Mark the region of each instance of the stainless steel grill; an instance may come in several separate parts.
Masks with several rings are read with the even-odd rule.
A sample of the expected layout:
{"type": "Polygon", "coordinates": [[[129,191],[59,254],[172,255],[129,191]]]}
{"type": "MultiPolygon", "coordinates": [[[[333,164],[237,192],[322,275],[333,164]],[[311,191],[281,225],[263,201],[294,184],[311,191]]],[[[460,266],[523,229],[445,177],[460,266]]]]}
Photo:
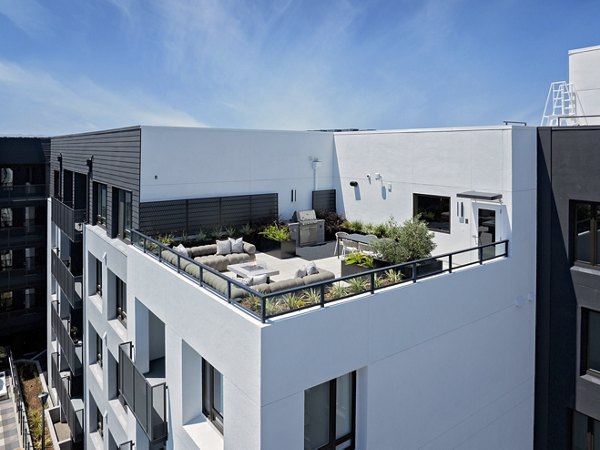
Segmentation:
{"type": "Polygon", "coordinates": [[[319,244],[324,242],[324,219],[316,219],[316,214],[314,210],[305,210],[303,211],[296,211],[296,217],[297,223],[293,224],[290,224],[291,231],[299,246],[314,245],[319,244]]]}

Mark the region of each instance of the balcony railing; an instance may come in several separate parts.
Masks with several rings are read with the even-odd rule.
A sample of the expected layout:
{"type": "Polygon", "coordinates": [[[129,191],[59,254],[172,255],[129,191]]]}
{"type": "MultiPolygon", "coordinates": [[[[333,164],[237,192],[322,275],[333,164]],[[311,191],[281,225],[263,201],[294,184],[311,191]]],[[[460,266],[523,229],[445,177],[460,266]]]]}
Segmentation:
{"type": "Polygon", "coordinates": [[[51,270],[67,299],[74,309],[79,309],[82,305],[82,290],[83,276],[74,276],[70,271],[67,265],[67,262],[63,261],[59,256],[56,249],[53,249],[51,263],[52,267],[51,270]]]}
{"type": "Polygon", "coordinates": [[[21,202],[25,200],[44,200],[47,196],[47,188],[45,184],[34,184],[30,185],[22,185],[0,186],[0,202],[4,203],[14,201],[12,200],[17,200],[21,202]]]}
{"type": "Polygon", "coordinates": [[[51,366],[53,383],[56,390],[62,412],[65,417],[71,433],[71,437],[74,442],[81,442],[83,438],[83,403],[81,399],[74,399],[69,395],[69,391],[62,376],[61,376],[58,364],[59,353],[52,353],[52,368],[51,366]],[[77,401],[77,405],[73,404],[77,401]]]}
{"type": "Polygon", "coordinates": [[[71,370],[74,375],[80,375],[82,371],[82,360],[83,348],[81,343],[76,344],[70,334],[70,322],[67,320],[61,319],[58,310],[58,302],[53,300],[51,310],[51,325],[62,351],[61,354],[63,354],[71,370]]]}
{"type": "Polygon", "coordinates": [[[123,443],[119,446],[119,450],[133,450],[134,446],[134,445],[133,441],[130,441],[123,443]]]}
{"type": "Polygon", "coordinates": [[[52,199],[52,220],[69,238],[73,242],[81,240],[83,228],[83,225],[86,219],[86,209],[75,209],[54,197],[52,199]]]}
{"type": "Polygon", "coordinates": [[[131,341],[119,345],[119,393],[135,416],[140,425],[152,442],[165,440],[167,436],[166,407],[166,383],[164,382],[152,385],[133,363],[131,355],[133,347],[131,341]]]}
{"type": "Polygon", "coordinates": [[[381,289],[405,283],[414,283],[422,279],[445,273],[449,273],[473,265],[480,265],[487,261],[508,256],[508,239],[405,263],[392,265],[326,281],[266,294],[255,290],[234,279],[230,278],[214,269],[176,252],[171,248],[133,229],[132,233],[132,244],[171,268],[214,293],[262,322],[278,316],[314,307],[324,307],[326,304],[362,294],[372,294],[381,289]],[[226,283],[225,293],[214,288],[204,280],[206,272],[215,275],[226,283]],[[188,271],[181,269],[183,262],[198,266],[197,276],[190,275],[188,271]],[[176,257],[177,265],[173,265],[163,258],[163,252],[168,252],[176,257]]]}

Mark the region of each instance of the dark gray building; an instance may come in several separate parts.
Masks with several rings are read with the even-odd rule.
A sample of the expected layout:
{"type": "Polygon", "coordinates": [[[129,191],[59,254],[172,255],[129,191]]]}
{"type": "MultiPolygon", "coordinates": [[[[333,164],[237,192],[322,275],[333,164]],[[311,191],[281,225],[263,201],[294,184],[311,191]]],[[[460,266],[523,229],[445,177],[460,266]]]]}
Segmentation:
{"type": "Polygon", "coordinates": [[[45,306],[46,284],[46,207],[48,171],[49,139],[2,137],[0,141],[0,343],[11,346],[15,354],[45,349],[46,310],[45,306]]]}
{"type": "Polygon", "coordinates": [[[600,126],[582,126],[577,127],[544,127],[538,129],[538,162],[537,315],[535,449],[600,449],[600,126]]]}

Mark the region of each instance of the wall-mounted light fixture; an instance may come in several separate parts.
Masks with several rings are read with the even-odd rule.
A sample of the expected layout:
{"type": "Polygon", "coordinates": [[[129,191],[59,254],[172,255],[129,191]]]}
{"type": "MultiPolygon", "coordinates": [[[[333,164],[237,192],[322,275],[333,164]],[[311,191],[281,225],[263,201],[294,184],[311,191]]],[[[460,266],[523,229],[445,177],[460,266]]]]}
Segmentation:
{"type": "Polygon", "coordinates": [[[368,178],[369,183],[371,183],[371,176],[368,172],[366,175],[367,180],[368,178]]]}
{"type": "Polygon", "coordinates": [[[93,167],[93,163],[94,157],[93,154],[88,160],[87,158],[86,163],[89,171],[91,171],[93,167]]]}
{"type": "Polygon", "coordinates": [[[350,181],[350,186],[354,187],[358,186],[358,182],[354,180],[350,181]]]}

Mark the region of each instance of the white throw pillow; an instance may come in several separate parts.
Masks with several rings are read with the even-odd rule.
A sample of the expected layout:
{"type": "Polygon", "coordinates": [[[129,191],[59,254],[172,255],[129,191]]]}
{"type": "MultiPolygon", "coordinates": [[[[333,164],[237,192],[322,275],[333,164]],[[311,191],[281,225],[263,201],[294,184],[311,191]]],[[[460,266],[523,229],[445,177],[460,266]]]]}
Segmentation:
{"type": "Polygon", "coordinates": [[[319,273],[315,263],[313,262],[312,262],[308,264],[307,269],[307,275],[312,275],[317,274],[319,273]]]}
{"type": "Polygon", "coordinates": [[[306,276],[307,275],[307,271],[305,266],[301,266],[295,273],[295,278],[302,278],[306,276]]]}
{"type": "Polygon", "coordinates": [[[188,252],[186,247],[182,244],[177,245],[179,246],[173,248],[173,251],[182,255],[187,256],[188,256],[188,252]]]}
{"type": "Polygon", "coordinates": [[[247,286],[252,286],[253,282],[253,278],[251,277],[246,277],[244,278],[237,281],[239,281],[243,284],[247,286]]]}
{"type": "Polygon", "coordinates": [[[231,253],[242,253],[244,252],[243,243],[243,238],[233,239],[235,238],[229,238],[229,241],[231,245],[231,253]]]}
{"type": "Polygon", "coordinates": [[[231,244],[229,240],[217,240],[216,243],[217,247],[217,251],[216,254],[219,255],[226,255],[231,253],[231,244]]]}
{"type": "Polygon", "coordinates": [[[252,286],[256,286],[262,284],[267,283],[268,276],[265,274],[261,275],[257,275],[259,276],[252,277],[252,286]]]}

